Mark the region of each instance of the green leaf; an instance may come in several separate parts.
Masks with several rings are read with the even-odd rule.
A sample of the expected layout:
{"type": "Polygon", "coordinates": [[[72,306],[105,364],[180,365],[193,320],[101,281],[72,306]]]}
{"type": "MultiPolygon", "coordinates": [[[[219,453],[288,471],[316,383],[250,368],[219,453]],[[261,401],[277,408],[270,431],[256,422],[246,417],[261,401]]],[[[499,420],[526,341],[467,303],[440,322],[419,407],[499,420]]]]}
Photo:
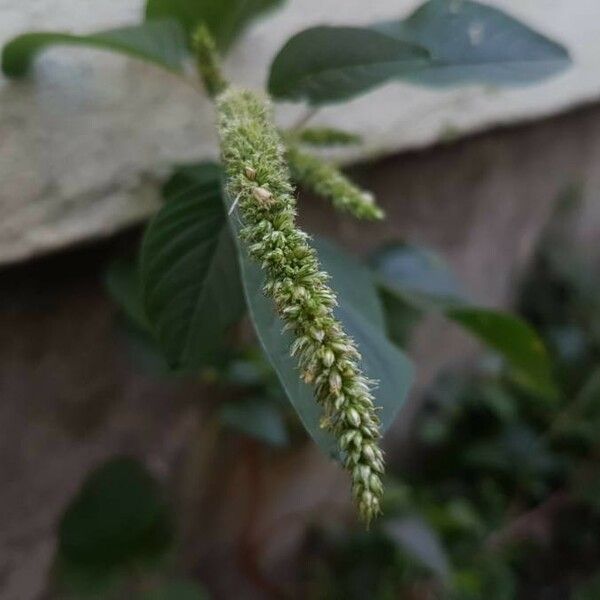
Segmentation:
{"type": "Polygon", "coordinates": [[[405,19],[377,23],[366,28],[333,27],[317,27],[308,29],[292,37],[279,52],[272,65],[269,86],[272,95],[281,99],[296,100],[305,99],[314,104],[340,101],[365,92],[389,80],[403,79],[419,85],[440,86],[473,83],[507,85],[519,85],[537,82],[559,73],[570,65],[569,54],[563,46],[538,33],[497,9],[467,0],[430,0],[405,19]],[[393,41],[403,45],[394,47],[393,41]]]}
{"type": "Polygon", "coordinates": [[[142,595],[142,600],[207,600],[209,597],[205,590],[193,581],[181,580],[176,581],[171,581],[161,585],[155,589],[147,592],[142,595]]]}
{"type": "Polygon", "coordinates": [[[514,370],[519,382],[544,395],[555,396],[557,392],[552,378],[550,361],[546,348],[537,333],[519,317],[498,311],[474,306],[467,297],[454,275],[441,259],[431,252],[412,246],[402,244],[388,247],[374,255],[372,262],[383,290],[420,311],[438,311],[461,326],[501,355],[514,370]]]}
{"type": "Polygon", "coordinates": [[[114,29],[89,35],[76,35],[65,33],[39,32],[20,35],[9,42],[4,48],[2,54],[2,70],[8,77],[21,77],[27,73],[36,55],[48,46],[59,45],[69,45],[82,46],[117,52],[153,63],[173,72],[181,72],[184,60],[187,54],[183,30],[176,21],[150,22],[136,26],[114,29]]]}
{"type": "Polygon", "coordinates": [[[144,309],[141,294],[141,289],[138,266],[134,261],[123,258],[119,258],[114,260],[109,264],[105,273],[104,280],[107,291],[113,300],[131,322],[140,329],[144,331],[149,331],[150,327],[144,309]]]}
{"type": "MultiPolygon", "coordinates": [[[[323,451],[332,456],[338,455],[335,440],[319,426],[321,410],[315,400],[312,388],[300,380],[295,360],[288,354],[293,339],[291,332],[283,332],[283,323],[277,315],[271,302],[262,291],[264,278],[261,269],[250,258],[237,233],[239,226],[236,215],[232,214],[229,221],[238,247],[242,279],[250,315],[258,337],[268,359],[274,368],[287,395],[307,430],[323,451]]],[[[372,324],[373,316],[368,309],[365,316],[363,306],[351,304],[361,296],[355,293],[349,299],[339,293],[339,304],[336,313],[349,335],[355,340],[363,357],[363,369],[368,377],[377,381],[376,404],[381,407],[380,416],[383,432],[391,425],[408,393],[412,380],[412,367],[405,354],[389,342],[379,327],[372,324]]],[[[334,281],[345,287],[355,277],[366,285],[374,286],[372,279],[369,283],[364,282],[361,267],[354,270],[351,262],[346,263],[342,273],[339,263],[339,255],[334,255],[334,260],[329,264],[330,255],[326,250],[320,258],[323,269],[334,274],[334,281]]],[[[233,202],[225,197],[226,204],[230,206],[233,202]]]]}
{"type": "Polygon", "coordinates": [[[379,330],[385,331],[385,317],[381,300],[374,281],[372,272],[361,262],[329,240],[322,237],[313,237],[312,244],[317,251],[320,261],[326,266],[326,270],[330,277],[330,284],[343,302],[359,309],[362,316],[379,330]]]}
{"type": "Polygon", "coordinates": [[[381,281],[389,291],[410,305],[422,310],[442,309],[464,304],[468,301],[461,284],[447,265],[435,252],[419,247],[406,244],[392,244],[376,252],[371,259],[371,263],[381,281]]]}
{"type": "Polygon", "coordinates": [[[289,439],[281,409],[274,403],[262,398],[251,398],[233,402],[227,402],[222,405],[219,413],[221,422],[229,427],[249,436],[273,446],[280,447],[289,444],[289,439]]]}
{"type": "Polygon", "coordinates": [[[292,100],[306,99],[313,104],[342,101],[369,90],[387,81],[425,66],[430,54],[425,49],[417,45],[405,42],[371,29],[354,27],[321,27],[307,29],[292,37],[279,52],[272,63],[268,85],[270,93],[277,98],[292,100]]]}
{"type": "Polygon", "coordinates": [[[423,313],[412,305],[406,302],[399,296],[392,294],[381,288],[380,293],[384,310],[387,335],[392,342],[401,348],[408,347],[414,331],[416,327],[422,319],[423,313]]]}
{"type": "Polygon", "coordinates": [[[197,25],[203,23],[207,26],[219,47],[223,50],[228,48],[250,22],[264,13],[283,4],[283,0],[148,0],[146,7],[146,19],[153,19],[168,17],[176,19],[185,28],[189,41],[197,25]]]}
{"type": "Polygon", "coordinates": [[[166,185],[165,190],[176,190],[149,225],[142,245],[141,268],[142,289],[145,311],[155,334],[170,361],[180,368],[192,369],[213,361],[228,328],[241,318],[244,310],[243,294],[241,289],[236,257],[221,201],[220,178],[213,176],[220,172],[212,165],[199,164],[194,168],[188,167],[174,176],[176,180],[166,185]],[[187,188],[183,182],[186,177],[189,183],[187,188]]]}
{"type": "Polygon", "coordinates": [[[520,383],[544,395],[555,397],[557,392],[552,376],[551,363],[545,346],[540,337],[531,326],[521,319],[513,315],[488,309],[472,307],[452,308],[445,311],[446,316],[463,327],[491,348],[498,352],[511,366],[516,371],[515,375],[520,383]]]}
{"type": "Polygon", "coordinates": [[[119,321],[120,331],[124,335],[127,348],[135,366],[143,372],[160,378],[171,377],[188,374],[185,370],[181,373],[173,369],[156,339],[146,315],[143,303],[139,268],[136,261],[124,258],[118,258],[110,263],[105,273],[104,280],[107,291],[112,299],[121,311],[125,319],[119,321]]]}
{"type": "Polygon", "coordinates": [[[172,173],[171,177],[166,181],[161,190],[164,200],[168,202],[185,198],[194,198],[199,191],[205,188],[216,189],[215,186],[220,183],[220,179],[222,175],[221,167],[216,163],[210,163],[194,163],[177,166],[176,170],[172,173]]]}
{"type": "Polygon", "coordinates": [[[403,552],[416,559],[442,580],[447,580],[450,573],[450,567],[447,555],[436,531],[425,521],[419,517],[413,516],[407,516],[387,521],[383,527],[385,532],[403,552]]]}
{"type": "Polygon", "coordinates": [[[373,28],[400,40],[421,45],[431,52],[431,61],[426,67],[407,74],[406,78],[417,84],[440,86],[474,83],[513,85],[535,83],[563,71],[571,63],[567,49],[537,32],[496,8],[467,0],[429,0],[406,19],[375,24],[373,28]]]}
{"type": "Polygon", "coordinates": [[[59,527],[59,552],[62,559],[92,573],[142,560],[150,560],[164,553],[170,547],[171,537],[168,512],[159,487],[143,466],[134,459],[122,457],[110,460],[91,473],[64,514],[59,527]]]}

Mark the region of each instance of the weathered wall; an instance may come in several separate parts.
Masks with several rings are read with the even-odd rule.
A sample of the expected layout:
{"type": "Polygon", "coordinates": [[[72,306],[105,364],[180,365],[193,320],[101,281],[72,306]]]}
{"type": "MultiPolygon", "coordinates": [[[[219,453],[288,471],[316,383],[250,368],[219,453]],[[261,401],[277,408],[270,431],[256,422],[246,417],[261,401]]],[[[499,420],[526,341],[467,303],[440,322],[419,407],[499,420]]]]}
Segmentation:
{"type": "MultiPolygon", "coordinates": [[[[309,515],[329,516],[349,501],[345,476],[311,446],[292,454],[266,454],[251,462],[246,447],[230,440],[210,451],[211,431],[202,407],[216,399],[200,386],[162,383],[134,371],[114,324],[115,312],[99,284],[103,264],[121,242],[111,242],[93,250],[80,250],[0,273],[0,399],[0,597],[4,600],[33,600],[43,590],[55,543],[54,533],[58,516],[90,467],[107,457],[123,451],[142,457],[162,479],[170,483],[184,526],[185,567],[213,579],[223,597],[262,597],[247,572],[255,567],[239,559],[250,551],[273,580],[294,575],[288,563],[280,564],[281,548],[294,549],[309,515]],[[261,472],[261,509],[257,510],[247,480],[258,466],[261,472]],[[225,565],[228,576],[218,576],[225,565]]],[[[572,182],[582,183],[589,205],[598,204],[600,169],[600,108],[591,108],[539,124],[490,133],[442,147],[394,156],[355,171],[379,194],[390,218],[382,225],[366,227],[329,212],[326,226],[321,201],[303,200],[300,207],[307,228],[335,234],[344,244],[361,252],[381,242],[402,237],[437,248],[451,262],[479,300],[502,306],[510,297],[513,280],[523,266],[559,192],[572,182]]],[[[449,326],[431,322],[421,332],[411,352],[418,364],[421,386],[445,365],[465,360],[474,348],[449,326]]],[[[395,455],[399,435],[409,422],[410,406],[388,440],[389,456],[395,455]]],[[[600,228],[586,219],[589,236],[596,241],[600,228]]]]}
{"type": "MultiPolygon", "coordinates": [[[[14,261],[68,245],[75,241],[105,235],[144,218],[157,207],[156,181],[173,162],[215,155],[215,143],[211,111],[207,102],[190,88],[150,66],[104,53],[65,48],[50,50],[40,58],[29,81],[16,83],[0,79],[0,264],[14,261]]],[[[362,155],[379,155],[402,149],[423,146],[445,136],[478,130],[495,123],[507,123],[550,114],[570,106],[600,97],[600,37],[596,28],[600,17],[600,4],[595,0],[491,0],[490,4],[503,8],[570,47],[575,63],[570,71],[544,84],[514,91],[472,87],[441,92],[418,89],[404,84],[392,84],[341,107],[325,108],[314,122],[351,127],[364,134],[367,143],[362,155]]],[[[284,9],[250,30],[226,63],[231,79],[257,87],[263,83],[269,61],[288,36],[306,26],[325,23],[362,23],[404,15],[418,4],[418,0],[383,0],[367,3],[362,0],[289,0],[284,9]]],[[[142,0],[0,0],[0,45],[18,33],[33,29],[65,30],[83,32],[137,22],[142,9],[142,0]]],[[[302,109],[287,105],[280,110],[281,123],[289,123],[302,109]]]]}

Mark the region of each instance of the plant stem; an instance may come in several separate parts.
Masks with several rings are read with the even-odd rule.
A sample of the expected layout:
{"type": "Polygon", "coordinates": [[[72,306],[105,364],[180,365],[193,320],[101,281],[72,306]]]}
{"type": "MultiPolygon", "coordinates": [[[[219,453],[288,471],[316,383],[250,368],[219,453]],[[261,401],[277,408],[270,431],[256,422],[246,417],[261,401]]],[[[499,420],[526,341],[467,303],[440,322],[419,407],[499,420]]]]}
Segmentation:
{"type": "Polygon", "coordinates": [[[193,46],[196,56],[196,63],[199,75],[208,95],[213,99],[227,88],[228,84],[221,72],[220,62],[216,45],[212,36],[207,28],[204,24],[200,24],[194,32],[193,41],[193,46]]]}
{"type": "Polygon", "coordinates": [[[310,120],[316,115],[319,110],[319,107],[310,107],[307,111],[291,128],[292,131],[297,131],[304,127],[308,122],[310,120]]]}

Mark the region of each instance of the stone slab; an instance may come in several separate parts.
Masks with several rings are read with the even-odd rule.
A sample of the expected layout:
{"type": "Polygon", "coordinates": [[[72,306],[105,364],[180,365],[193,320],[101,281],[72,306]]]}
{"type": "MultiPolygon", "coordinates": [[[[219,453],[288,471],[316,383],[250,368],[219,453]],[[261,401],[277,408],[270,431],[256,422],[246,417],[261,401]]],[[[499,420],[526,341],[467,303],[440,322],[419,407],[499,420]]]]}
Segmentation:
{"type": "MultiPolygon", "coordinates": [[[[25,82],[0,81],[0,264],[22,260],[84,240],[107,235],[148,217],[158,206],[157,183],[173,163],[213,157],[217,152],[210,104],[192,89],[149,65],[91,50],[59,48],[50,50],[38,59],[33,75],[25,82]]],[[[489,3],[504,9],[568,46],[576,63],[570,71],[543,85],[516,90],[501,90],[472,86],[443,92],[423,90],[404,84],[391,84],[347,104],[323,109],[314,119],[314,123],[349,127],[364,135],[366,143],[361,151],[339,157],[349,161],[427,145],[495,125],[542,117],[600,97],[600,4],[595,0],[495,0],[489,3]]],[[[231,79],[257,88],[264,82],[271,57],[291,34],[309,25],[328,23],[362,23],[404,15],[419,3],[414,1],[381,0],[367,4],[362,0],[292,0],[280,11],[251,29],[227,60],[227,72],[231,79]]],[[[23,31],[45,29],[84,33],[135,22],[143,10],[140,0],[0,0],[0,44],[23,31]]],[[[291,123],[303,113],[303,107],[287,105],[278,110],[282,124],[291,123]]]]}

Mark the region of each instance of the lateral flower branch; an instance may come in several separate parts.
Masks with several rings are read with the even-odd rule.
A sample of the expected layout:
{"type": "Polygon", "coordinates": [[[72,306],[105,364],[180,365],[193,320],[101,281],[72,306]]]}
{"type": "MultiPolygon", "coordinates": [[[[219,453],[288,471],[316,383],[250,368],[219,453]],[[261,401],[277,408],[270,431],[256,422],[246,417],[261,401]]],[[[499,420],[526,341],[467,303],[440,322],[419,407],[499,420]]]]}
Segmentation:
{"type": "Polygon", "coordinates": [[[297,361],[301,378],[314,389],[315,398],[323,410],[321,426],[334,435],[341,451],[343,463],[351,476],[353,495],[361,517],[368,524],[379,514],[383,492],[384,458],[378,444],[380,430],[372,393],[373,384],[361,371],[359,350],[333,314],[337,296],[328,285],[328,276],[320,267],[315,251],[310,245],[308,235],[296,226],[296,203],[286,156],[286,148],[274,123],[270,103],[253,92],[228,87],[220,74],[212,40],[203,27],[194,38],[198,57],[206,63],[198,70],[208,92],[216,100],[222,159],[228,179],[227,192],[241,212],[242,225],[240,235],[251,257],[261,265],[265,275],[264,293],[273,300],[277,312],[295,338],[289,352],[297,361]]]}
{"type": "Polygon", "coordinates": [[[348,213],[359,219],[370,220],[381,220],[384,216],[383,210],[376,205],[372,193],[359,188],[354,184],[335,166],[309,153],[302,150],[296,145],[288,144],[287,153],[287,158],[293,177],[305,186],[320,196],[330,199],[335,208],[348,213]]]}

